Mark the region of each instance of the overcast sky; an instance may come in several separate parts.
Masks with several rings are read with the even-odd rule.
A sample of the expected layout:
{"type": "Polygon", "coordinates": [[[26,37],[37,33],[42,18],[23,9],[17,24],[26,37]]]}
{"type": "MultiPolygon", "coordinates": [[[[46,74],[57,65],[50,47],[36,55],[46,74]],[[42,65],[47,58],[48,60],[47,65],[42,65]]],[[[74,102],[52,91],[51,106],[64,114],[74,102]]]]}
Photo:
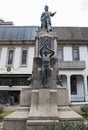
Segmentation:
{"type": "Polygon", "coordinates": [[[52,26],[87,26],[88,28],[88,0],[0,0],[0,19],[2,19],[6,21],[14,21],[12,22],[16,25],[33,25],[40,26],[41,22],[40,23],[40,18],[41,14],[44,10],[44,6],[47,5],[49,6],[49,10],[52,12],[56,11],[57,12],[55,16],[53,17],[52,18],[52,26]]]}

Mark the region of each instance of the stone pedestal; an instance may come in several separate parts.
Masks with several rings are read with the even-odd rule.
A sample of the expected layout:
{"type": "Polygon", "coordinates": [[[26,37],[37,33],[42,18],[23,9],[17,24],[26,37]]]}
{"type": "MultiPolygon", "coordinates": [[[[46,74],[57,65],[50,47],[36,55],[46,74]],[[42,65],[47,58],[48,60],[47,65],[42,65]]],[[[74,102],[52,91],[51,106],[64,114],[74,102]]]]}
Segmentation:
{"type": "Polygon", "coordinates": [[[43,117],[47,119],[49,119],[49,117],[52,118],[50,117],[54,118],[53,117],[55,118],[55,116],[58,120],[57,115],[58,111],[57,110],[57,89],[51,90],[53,89],[42,89],[38,90],[32,90],[31,100],[31,104],[30,111],[28,117],[28,119],[33,119],[31,118],[36,117],[36,120],[38,117],[38,119],[42,117],[43,119],[43,117]]]}
{"type": "Polygon", "coordinates": [[[54,123],[54,122],[59,123],[61,121],[83,121],[83,118],[78,114],[71,109],[68,105],[69,105],[68,94],[68,90],[65,88],[60,88],[56,89],[36,89],[32,90],[28,89],[25,89],[21,91],[21,97],[20,105],[19,109],[15,112],[11,114],[4,119],[4,127],[2,127],[6,130],[12,130],[13,128],[17,130],[41,130],[41,128],[47,124],[54,123]]]}
{"type": "Polygon", "coordinates": [[[42,89],[38,90],[32,90],[31,100],[31,104],[30,111],[28,116],[27,125],[27,129],[30,130],[41,130],[41,128],[45,125],[49,123],[55,122],[59,122],[58,114],[57,103],[57,89],[52,90],[48,89],[42,89]]]}
{"type": "Polygon", "coordinates": [[[56,119],[54,118],[58,119],[57,114],[58,113],[57,108],[57,90],[42,89],[38,90],[34,90],[32,91],[31,104],[30,110],[29,114],[28,119],[33,119],[31,118],[36,117],[36,119],[44,118],[45,119],[50,119],[48,118],[52,119],[50,118],[54,119],[52,118],[56,119]]]}

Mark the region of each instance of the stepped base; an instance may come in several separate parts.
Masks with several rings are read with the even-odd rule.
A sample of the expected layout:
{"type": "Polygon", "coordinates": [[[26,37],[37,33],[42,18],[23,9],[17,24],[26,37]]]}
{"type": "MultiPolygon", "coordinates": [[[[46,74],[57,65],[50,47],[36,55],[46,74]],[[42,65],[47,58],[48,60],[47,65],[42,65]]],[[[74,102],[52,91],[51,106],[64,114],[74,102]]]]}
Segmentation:
{"type": "MultiPolygon", "coordinates": [[[[62,121],[75,121],[82,122],[84,121],[82,117],[83,116],[81,116],[72,110],[71,109],[67,104],[68,103],[63,101],[61,98],[62,102],[58,102],[57,98],[58,99],[60,100],[62,94],[66,97],[67,93],[64,93],[68,91],[67,90],[63,88],[64,89],[56,89],[52,90],[48,89],[32,90],[31,91],[29,90],[24,90],[24,92],[29,94],[30,93],[31,101],[30,100],[29,98],[25,98],[23,91],[22,89],[23,97],[21,101],[21,107],[15,112],[6,117],[4,120],[3,128],[6,130],[13,130],[13,128],[17,130],[41,130],[41,128],[48,124],[53,123],[58,123],[62,121]],[[31,106],[29,103],[31,102],[31,106]],[[22,107],[25,106],[27,107],[22,107]],[[29,91],[29,93],[27,92],[29,91]]],[[[27,94],[26,96],[28,97],[27,94]]]]}
{"type": "Polygon", "coordinates": [[[64,121],[78,122],[82,122],[84,121],[82,117],[83,116],[81,116],[72,110],[70,109],[72,108],[65,106],[67,107],[60,107],[58,108],[58,112],[57,116],[48,116],[50,117],[46,116],[31,116],[29,120],[28,118],[29,108],[23,107],[19,108],[17,111],[6,117],[4,121],[4,125],[3,129],[8,130],[12,130],[13,128],[17,130],[27,130],[25,129],[30,130],[41,130],[43,126],[44,127],[46,125],[54,123],[58,123],[64,121]]]}
{"type": "Polygon", "coordinates": [[[13,130],[14,127],[14,130],[26,130],[26,123],[29,111],[29,107],[19,107],[19,109],[15,112],[14,112],[8,116],[6,117],[5,117],[3,125],[3,129],[6,130],[13,130]]]}

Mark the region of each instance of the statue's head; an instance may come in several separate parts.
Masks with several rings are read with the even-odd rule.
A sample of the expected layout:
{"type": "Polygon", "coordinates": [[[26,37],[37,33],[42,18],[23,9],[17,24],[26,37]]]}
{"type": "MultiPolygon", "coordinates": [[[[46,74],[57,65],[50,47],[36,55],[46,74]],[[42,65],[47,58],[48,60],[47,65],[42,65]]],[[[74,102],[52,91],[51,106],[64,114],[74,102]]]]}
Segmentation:
{"type": "Polygon", "coordinates": [[[46,10],[44,11],[48,11],[48,7],[49,8],[46,4],[44,9],[46,10]]]}

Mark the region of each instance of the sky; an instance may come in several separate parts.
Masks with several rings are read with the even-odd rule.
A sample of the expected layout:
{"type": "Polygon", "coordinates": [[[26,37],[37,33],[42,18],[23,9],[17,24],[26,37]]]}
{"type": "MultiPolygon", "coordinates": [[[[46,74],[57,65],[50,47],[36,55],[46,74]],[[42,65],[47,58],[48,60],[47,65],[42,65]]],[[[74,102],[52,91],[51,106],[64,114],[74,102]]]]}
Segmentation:
{"type": "Polygon", "coordinates": [[[5,21],[13,21],[14,25],[19,26],[19,25],[22,26],[40,26],[41,24],[40,17],[42,13],[44,10],[45,5],[48,5],[49,7],[49,11],[53,12],[55,11],[57,12],[55,16],[51,18],[52,24],[52,26],[73,26],[88,27],[88,0],[0,0],[0,19],[3,19],[5,21]]]}

